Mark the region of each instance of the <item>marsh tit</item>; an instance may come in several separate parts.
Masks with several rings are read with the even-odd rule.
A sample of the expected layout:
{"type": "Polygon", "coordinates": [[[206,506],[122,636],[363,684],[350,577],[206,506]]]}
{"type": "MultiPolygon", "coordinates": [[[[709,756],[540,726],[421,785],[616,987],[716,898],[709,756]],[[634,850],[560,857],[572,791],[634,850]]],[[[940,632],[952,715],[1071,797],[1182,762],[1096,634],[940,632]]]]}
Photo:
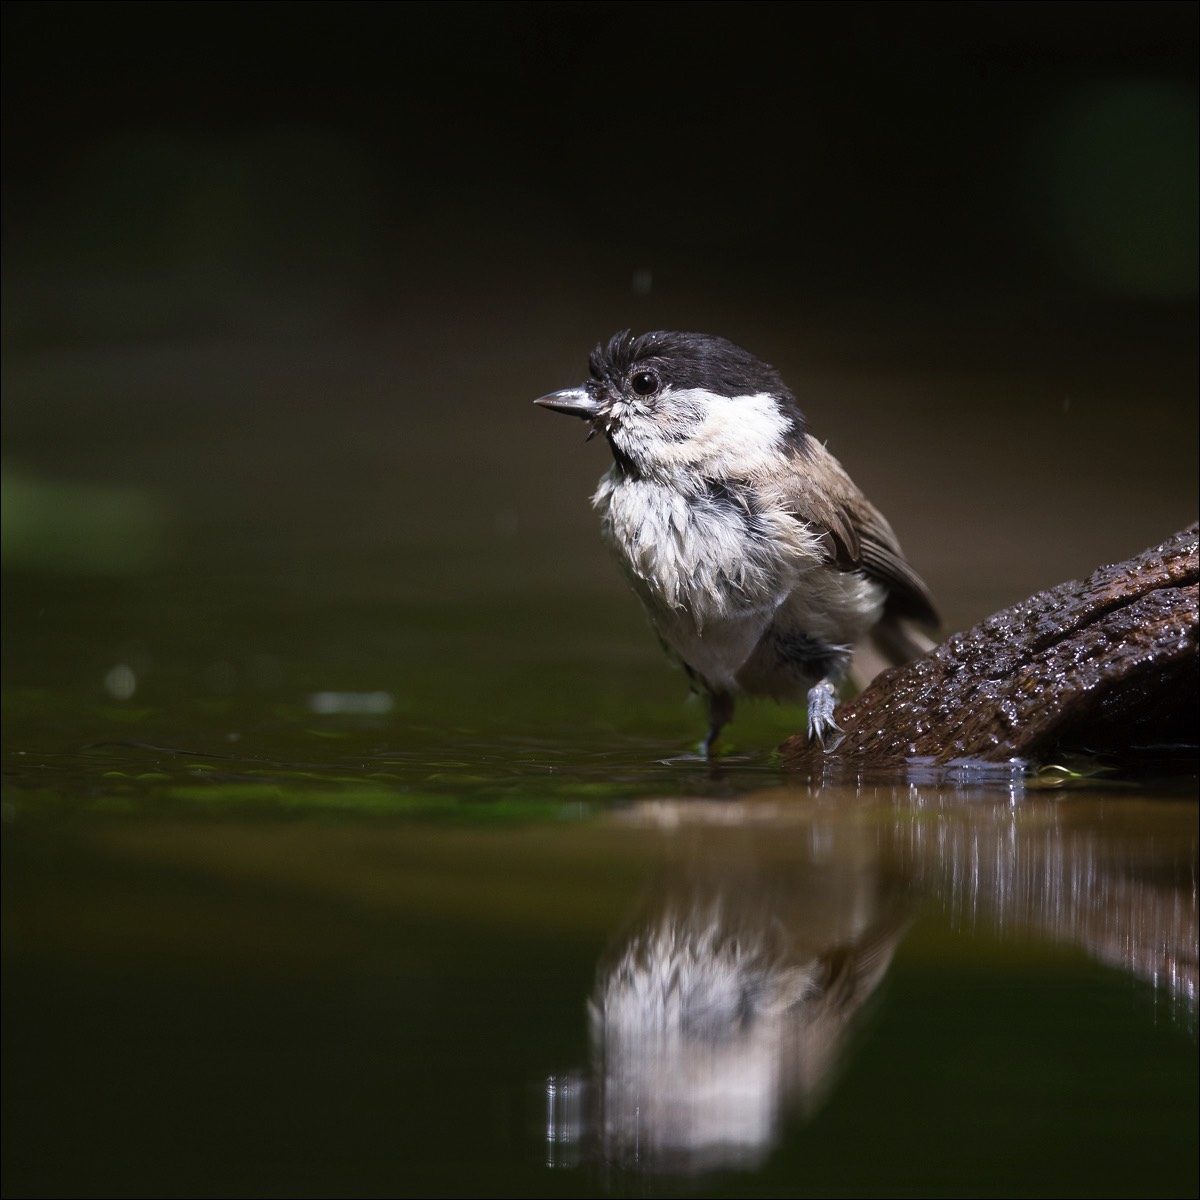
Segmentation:
{"type": "Polygon", "coordinates": [[[910,567],[888,522],[857,488],[837,460],[809,434],[797,401],[774,368],[724,338],[696,333],[654,332],[635,337],[625,330],[591,352],[587,383],[540,397],[534,404],[585,420],[608,440],[614,460],[593,497],[607,542],[643,603],[663,646],[707,696],[709,728],[701,749],[710,756],[740,694],[792,701],[807,693],[809,737],[825,745],[833,730],[838,686],[848,675],[855,646],[869,639],[893,663],[930,646],[907,622],[936,626],[938,620],[928,588],[910,567]]]}

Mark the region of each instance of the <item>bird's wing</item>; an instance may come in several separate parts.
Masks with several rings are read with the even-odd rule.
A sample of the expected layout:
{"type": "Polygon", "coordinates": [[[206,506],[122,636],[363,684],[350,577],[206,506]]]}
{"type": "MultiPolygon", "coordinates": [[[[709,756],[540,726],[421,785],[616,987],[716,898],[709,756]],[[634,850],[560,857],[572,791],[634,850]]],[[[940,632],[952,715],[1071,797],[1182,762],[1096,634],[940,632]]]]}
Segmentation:
{"type": "Polygon", "coordinates": [[[889,524],[879,511],[866,501],[867,513],[859,531],[862,555],[860,569],[886,586],[889,594],[884,610],[898,616],[907,617],[932,627],[938,626],[940,621],[932,596],[926,584],[908,563],[889,524]]]}
{"type": "Polygon", "coordinates": [[[784,493],[796,516],[821,530],[831,561],[844,570],[858,570],[883,585],[889,591],[885,611],[935,627],[940,623],[929,589],[906,560],[890,524],[866,498],[833,456],[810,437],[793,469],[787,472],[784,493]]]}

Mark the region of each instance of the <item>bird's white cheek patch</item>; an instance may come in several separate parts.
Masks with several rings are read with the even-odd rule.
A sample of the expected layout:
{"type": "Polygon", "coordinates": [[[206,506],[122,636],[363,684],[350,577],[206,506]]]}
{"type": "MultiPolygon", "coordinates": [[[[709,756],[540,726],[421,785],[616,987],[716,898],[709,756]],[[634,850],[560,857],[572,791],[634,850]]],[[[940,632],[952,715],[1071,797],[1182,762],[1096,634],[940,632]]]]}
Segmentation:
{"type": "Polygon", "coordinates": [[[727,398],[698,388],[674,393],[672,400],[692,402],[703,415],[689,439],[680,445],[679,450],[688,460],[718,478],[745,476],[769,468],[789,427],[789,421],[774,397],[764,392],[727,398]]]}

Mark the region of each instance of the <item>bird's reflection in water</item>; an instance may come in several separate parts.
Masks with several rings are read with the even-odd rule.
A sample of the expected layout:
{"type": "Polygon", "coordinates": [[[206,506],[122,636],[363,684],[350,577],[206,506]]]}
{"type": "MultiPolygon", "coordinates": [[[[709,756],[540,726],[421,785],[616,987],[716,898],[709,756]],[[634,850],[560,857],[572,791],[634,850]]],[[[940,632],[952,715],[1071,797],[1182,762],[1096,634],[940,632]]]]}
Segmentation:
{"type": "Polygon", "coordinates": [[[771,838],[744,830],[692,831],[686,862],[675,862],[630,932],[602,965],[588,1007],[593,1068],[587,1075],[555,1077],[548,1087],[548,1140],[551,1165],[578,1163],[583,1144],[611,1167],[677,1174],[757,1166],[772,1149],[786,1113],[812,1111],[826,1093],[856,1014],[880,984],[904,928],[904,902],[854,833],[832,846],[833,827],[809,833],[798,845],[807,861],[751,861],[771,838]]]}
{"type": "Polygon", "coordinates": [[[867,931],[860,942],[837,947],[805,962],[795,957],[782,924],[752,925],[731,896],[688,910],[668,911],[633,939],[614,968],[603,977],[589,1006],[592,1039],[602,1100],[599,1132],[608,1158],[673,1170],[755,1165],[773,1145],[783,1110],[795,1103],[810,1110],[824,1093],[849,1021],[882,979],[898,936],[895,926],[867,931]]]}

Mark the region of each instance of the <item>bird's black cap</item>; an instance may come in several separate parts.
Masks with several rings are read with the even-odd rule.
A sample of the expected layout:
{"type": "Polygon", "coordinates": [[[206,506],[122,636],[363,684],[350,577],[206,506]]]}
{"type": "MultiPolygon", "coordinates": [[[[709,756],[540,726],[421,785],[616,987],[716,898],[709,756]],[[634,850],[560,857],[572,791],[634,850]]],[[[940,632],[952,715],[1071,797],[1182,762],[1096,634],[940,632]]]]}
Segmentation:
{"type": "Polygon", "coordinates": [[[726,396],[769,393],[794,404],[795,399],[775,369],[738,345],[718,336],[691,332],[656,331],[634,337],[628,329],[613,335],[606,344],[598,344],[589,357],[591,376],[598,381],[615,381],[627,376],[634,367],[653,366],[665,385],[677,389],[700,388],[726,396]]]}

